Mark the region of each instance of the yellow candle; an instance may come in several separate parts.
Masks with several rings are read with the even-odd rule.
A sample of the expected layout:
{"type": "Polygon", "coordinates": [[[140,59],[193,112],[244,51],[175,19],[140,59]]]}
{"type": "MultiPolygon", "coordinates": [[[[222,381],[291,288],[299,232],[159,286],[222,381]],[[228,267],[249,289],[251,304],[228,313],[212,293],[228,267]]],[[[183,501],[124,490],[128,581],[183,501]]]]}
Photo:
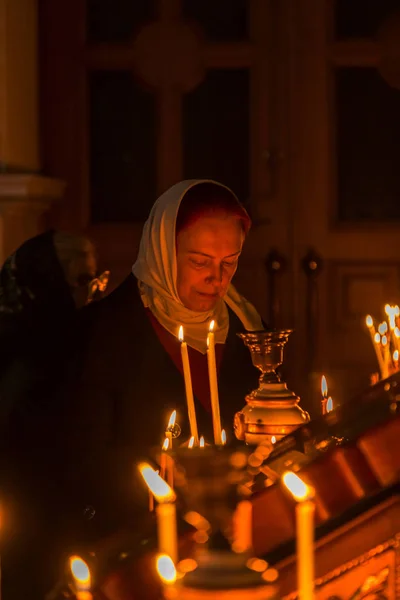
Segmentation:
{"type": "Polygon", "coordinates": [[[321,403],[322,407],[322,412],[323,416],[327,412],[326,407],[328,395],[328,388],[327,384],[326,377],[323,375],[321,379],[321,389],[322,399],[321,403]]]}
{"type": "Polygon", "coordinates": [[[167,457],[168,459],[166,452],[168,451],[169,445],[169,439],[166,437],[163,444],[162,449],[160,460],[160,476],[164,479],[166,478],[167,466],[167,457]]]}
{"type": "Polygon", "coordinates": [[[384,378],[385,368],[382,352],[381,339],[380,333],[376,332],[374,336],[374,346],[378,363],[380,372],[381,378],[384,378]]]}
{"type": "Polygon", "coordinates": [[[181,342],[181,353],[185,386],[188,414],[191,436],[193,436],[195,440],[195,444],[198,445],[198,432],[193,392],[189,359],[187,345],[184,341],[183,328],[181,325],[179,331],[179,339],[181,342]]]}
{"type": "Polygon", "coordinates": [[[296,538],[297,560],[297,578],[298,594],[299,600],[314,600],[314,523],[315,503],[313,499],[314,489],[308,486],[293,472],[286,472],[283,476],[283,482],[297,501],[296,510],[296,538]]]}
{"type": "Polygon", "coordinates": [[[252,503],[246,499],[238,503],[233,519],[233,550],[236,552],[249,552],[252,548],[252,503]]]}
{"type": "Polygon", "coordinates": [[[383,379],[385,379],[390,376],[389,375],[390,362],[391,360],[389,343],[386,335],[382,335],[381,341],[383,352],[383,368],[382,375],[383,379]]]}
{"type": "Polygon", "coordinates": [[[172,450],[172,430],[175,424],[176,418],[176,410],[174,410],[171,414],[168,423],[167,428],[165,432],[165,436],[169,441],[169,449],[172,450]]]}
{"type": "Polygon", "coordinates": [[[217,376],[215,350],[214,321],[211,321],[209,331],[207,338],[207,352],[208,368],[211,402],[213,426],[214,438],[215,445],[222,445],[222,438],[220,413],[217,376]]]}
{"type": "Polygon", "coordinates": [[[176,564],[178,559],[177,526],[176,517],[175,494],[172,488],[147,464],[143,462],[139,469],[147,485],[152,492],[159,503],[156,508],[159,551],[166,554],[171,557],[172,561],[176,564]]]}

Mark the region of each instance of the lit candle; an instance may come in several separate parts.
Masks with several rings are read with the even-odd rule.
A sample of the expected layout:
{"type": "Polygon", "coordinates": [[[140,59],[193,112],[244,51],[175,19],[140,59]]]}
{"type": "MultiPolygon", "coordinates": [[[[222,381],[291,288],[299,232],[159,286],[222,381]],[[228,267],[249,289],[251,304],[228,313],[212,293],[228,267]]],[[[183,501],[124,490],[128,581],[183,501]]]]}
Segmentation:
{"type": "Polygon", "coordinates": [[[333,409],[333,402],[332,397],[330,397],[327,399],[326,408],[326,413],[328,413],[332,411],[333,409]]]}
{"type": "Polygon", "coordinates": [[[236,508],[233,518],[233,542],[232,547],[235,552],[249,552],[252,548],[252,514],[253,514],[251,501],[244,500],[239,502],[236,508]]]}
{"type": "Polygon", "coordinates": [[[321,386],[322,402],[321,400],[322,414],[326,414],[326,406],[328,395],[328,388],[327,384],[326,377],[323,375],[321,379],[321,386]]]}
{"type": "Polygon", "coordinates": [[[169,445],[169,439],[166,437],[163,444],[162,449],[160,460],[160,474],[161,478],[165,479],[166,478],[167,466],[167,460],[168,458],[166,452],[168,451],[169,445]]]}
{"type": "Polygon", "coordinates": [[[226,431],[223,429],[222,428],[221,435],[221,439],[222,445],[226,445],[227,439],[226,435],[226,431]]]}
{"type": "Polygon", "coordinates": [[[390,355],[390,349],[387,337],[386,335],[382,335],[381,340],[382,347],[383,351],[383,370],[382,375],[383,379],[386,379],[389,375],[389,367],[391,358],[390,355]]]}
{"type": "Polygon", "coordinates": [[[380,335],[377,331],[374,336],[374,345],[377,358],[378,361],[381,378],[384,378],[385,368],[384,361],[382,353],[381,344],[381,337],[380,335]]]}
{"type": "Polygon", "coordinates": [[[297,578],[298,594],[299,600],[313,600],[314,596],[314,523],[315,503],[313,499],[314,489],[308,486],[293,472],[286,472],[283,476],[283,482],[293,496],[297,501],[296,510],[296,534],[297,556],[297,578]]]}
{"type": "Polygon", "coordinates": [[[191,436],[188,443],[188,448],[191,449],[194,447],[194,443],[195,441],[194,436],[191,436]]]}
{"type": "Polygon", "coordinates": [[[205,446],[205,441],[204,436],[202,436],[200,437],[199,446],[200,448],[204,448],[205,446]]]}
{"type": "Polygon", "coordinates": [[[179,339],[181,342],[181,354],[184,378],[189,422],[191,435],[195,438],[196,446],[198,443],[198,433],[194,399],[193,392],[189,359],[187,344],[184,340],[183,331],[183,327],[181,325],[179,331],[179,339]]]}
{"type": "Polygon", "coordinates": [[[372,315],[367,315],[366,320],[366,324],[371,337],[372,342],[377,359],[380,373],[382,377],[382,370],[383,362],[380,348],[379,343],[380,345],[380,335],[376,333],[375,327],[373,321],[372,315]],[[376,341],[376,336],[378,336],[378,341],[376,341]]]}
{"type": "Polygon", "coordinates": [[[399,351],[396,349],[393,353],[393,362],[394,372],[397,372],[399,369],[399,351]]]}
{"type": "Polygon", "coordinates": [[[176,417],[176,410],[174,410],[171,414],[168,423],[167,428],[165,432],[165,436],[169,441],[169,449],[172,450],[172,431],[175,425],[176,417]]]}
{"type": "Polygon", "coordinates": [[[214,320],[212,320],[210,324],[209,331],[207,338],[207,352],[208,368],[211,402],[214,438],[215,445],[222,445],[221,430],[221,426],[219,402],[218,387],[216,363],[215,351],[214,320]]]}
{"type": "Polygon", "coordinates": [[[276,443],[276,439],[275,435],[272,435],[271,439],[271,443],[274,444],[276,443]]]}
{"type": "Polygon", "coordinates": [[[162,582],[166,585],[170,585],[175,583],[177,575],[176,569],[175,565],[170,556],[166,554],[161,554],[157,556],[156,564],[156,568],[162,582]]]}
{"type": "Polygon", "coordinates": [[[90,591],[91,585],[91,579],[90,570],[87,564],[84,560],[77,556],[71,556],[69,560],[70,568],[74,581],[75,592],[76,600],[92,600],[93,597],[90,591]]]}
{"type": "Polygon", "coordinates": [[[158,535],[158,547],[159,551],[166,554],[171,557],[172,560],[176,565],[178,558],[176,511],[175,501],[176,497],[172,488],[147,464],[143,463],[139,469],[148,487],[154,495],[158,503],[156,508],[158,535]]]}

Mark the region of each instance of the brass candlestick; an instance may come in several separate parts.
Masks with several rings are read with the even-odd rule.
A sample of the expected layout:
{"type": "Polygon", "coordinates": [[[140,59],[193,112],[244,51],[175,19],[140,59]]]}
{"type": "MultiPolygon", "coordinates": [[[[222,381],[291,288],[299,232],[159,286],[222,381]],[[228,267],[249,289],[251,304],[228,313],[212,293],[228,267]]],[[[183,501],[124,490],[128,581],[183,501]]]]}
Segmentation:
{"type": "Polygon", "coordinates": [[[309,414],[302,409],[299,405],[300,398],[287,388],[286,383],[282,381],[276,370],[283,362],[283,351],[292,330],[264,330],[242,334],[238,334],[250,351],[253,364],[261,371],[258,388],[245,397],[247,405],[234,416],[234,428],[236,437],[251,445],[256,445],[277,441],[292,432],[300,426],[310,420],[309,414]]]}

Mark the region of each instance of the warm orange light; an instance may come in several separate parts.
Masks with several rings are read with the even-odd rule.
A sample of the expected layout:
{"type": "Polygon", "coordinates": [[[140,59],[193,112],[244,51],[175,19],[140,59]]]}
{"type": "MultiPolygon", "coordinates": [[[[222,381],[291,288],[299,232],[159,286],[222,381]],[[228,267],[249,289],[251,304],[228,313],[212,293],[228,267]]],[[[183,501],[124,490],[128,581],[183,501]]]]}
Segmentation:
{"type": "Polygon", "coordinates": [[[194,436],[191,436],[189,441],[188,444],[188,448],[193,448],[195,439],[194,436]]]}
{"type": "Polygon", "coordinates": [[[256,572],[262,573],[268,568],[268,564],[265,560],[255,557],[248,559],[246,566],[250,569],[256,572]]]}
{"type": "Polygon", "coordinates": [[[382,335],[381,342],[383,346],[386,346],[388,342],[387,337],[386,335],[382,335]]]}
{"type": "Polygon", "coordinates": [[[193,571],[197,569],[198,565],[197,561],[195,559],[191,558],[187,558],[180,561],[177,566],[180,573],[185,574],[193,571]]]}
{"type": "Polygon", "coordinates": [[[174,491],[156,471],[146,463],[142,463],[139,467],[140,472],[148,487],[155,497],[158,502],[163,503],[171,502],[175,501],[176,497],[174,491]]]}
{"type": "Polygon", "coordinates": [[[284,484],[294,497],[296,500],[301,501],[309,499],[313,494],[313,489],[309,486],[297,475],[290,471],[288,471],[283,474],[282,479],[284,484]]]}
{"type": "Polygon", "coordinates": [[[271,443],[274,444],[276,443],[276,437],[273,435],[271,438],[271,443]]]}
{"type": "Polygon", "coordinates": [[[213,321],[212,319],[209,326],[209,331],[212,332],[214,331],[215,323],[214,319],[213,321]]]}
{"type": "Polygon", "coordinates": [[[394,332],[394,334],[396,338],[400,338],[400,329],[397,327],[395,327],[394,332]]]}
{"type": "MultiPolygon", "coordinates": [[[[374,337],[374,341],[376,344],[380,344],[381,340],[381,337],[379,333],[377,332],[374,337]]],[[[395,333],[396,335],[396,332],[395,333]]]]}
{"type": "Polygon", "coordinates": [[[156,568],[159,575],[164,584],[170,585],[176,582],[176,569],[174,563],[168,554],[162,554],[157,556],[156,563],[156,568]]]}
{"type": "Polygon", "coordinates": [[[378,331],[381,336],[385,335],[388,329],[388,326],[386,321],[385,321],[381,323],[380,323],[378,327],[378,331]]]}
{"type": "Polygon", "coordinates": [[[372,328],[373,326],[373,320],[371,315],[367,315],[366,318],[366,324],[368,328],[372,328]]]}
{"type": "Polygon", "coordinates": [[[200,448],[204,448],[205,447],[205,443],[204,436],[201,436],[200,439],[199,444],[200,448]]]}
{"type": "Polygon", "coordinates": [[[326,408],[326,412],[328,413],[332,411],[333,409],[333,402],[332,397],[330,397],[327,399],[326,408]]]}
{"type": "Polygon", "coordinates": [[[90,570],[87,564],[84,560],[77,556],[71,556],[69,560],[70,565],[70,569],[74,579],[75,584],[78,590],[82,591],[89,590],[91,585],[91,579],[90,570]]]}
{"type": "Polygon", "coordinates": [[[395,362],[399,361],[399,351],[397,350],[396,349],[393,353],[393,359],[395,362]]]}
{"type": "Polygon", "coordinates": [[[162,448],[163,451],[167,451],[169,447],[169,440],[170,442],[169,438],[165,438],[164,441],[162,448]]]}
{"type": "Polygon", "coordinates": [[[227,438],[226,437],[226,433],[224,429],[221,432],[221,437],[222,445],[226,445],[227,438]]]}
{"type": "Polygon", "coordinates": [[[179,331],[178,335],[179,341],[183,342],[184,341],[184,337],[183,328],[182,326],[179,327],[179,331]]]}
{"type": "Polygon", "coordinates": [[[177,413],[175,409],[171,414],[168,422],[167,429],[167,430],[174,427],[176,419],[176,415],[177,413]]]}
{"type": "Polygon", "coordinates": [[[326,398],[328,393],[328,388],[327,384],[326,377],[323,375],[321,379],[321,392],[323,397],[326,398]]]}

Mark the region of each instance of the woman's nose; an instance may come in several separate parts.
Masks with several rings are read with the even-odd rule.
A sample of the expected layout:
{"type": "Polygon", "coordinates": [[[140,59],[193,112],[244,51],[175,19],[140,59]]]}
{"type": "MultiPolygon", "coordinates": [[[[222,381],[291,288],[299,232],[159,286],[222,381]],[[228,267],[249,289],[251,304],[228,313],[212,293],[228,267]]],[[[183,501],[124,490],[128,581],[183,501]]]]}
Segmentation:
{"type": "Polygon", "coordinates": [[[223,277],[223,270],[222,263],[221,265],[217,265],[213,266],[209,274],[208,279],[214,282],[222,283],[223,277]]]}

